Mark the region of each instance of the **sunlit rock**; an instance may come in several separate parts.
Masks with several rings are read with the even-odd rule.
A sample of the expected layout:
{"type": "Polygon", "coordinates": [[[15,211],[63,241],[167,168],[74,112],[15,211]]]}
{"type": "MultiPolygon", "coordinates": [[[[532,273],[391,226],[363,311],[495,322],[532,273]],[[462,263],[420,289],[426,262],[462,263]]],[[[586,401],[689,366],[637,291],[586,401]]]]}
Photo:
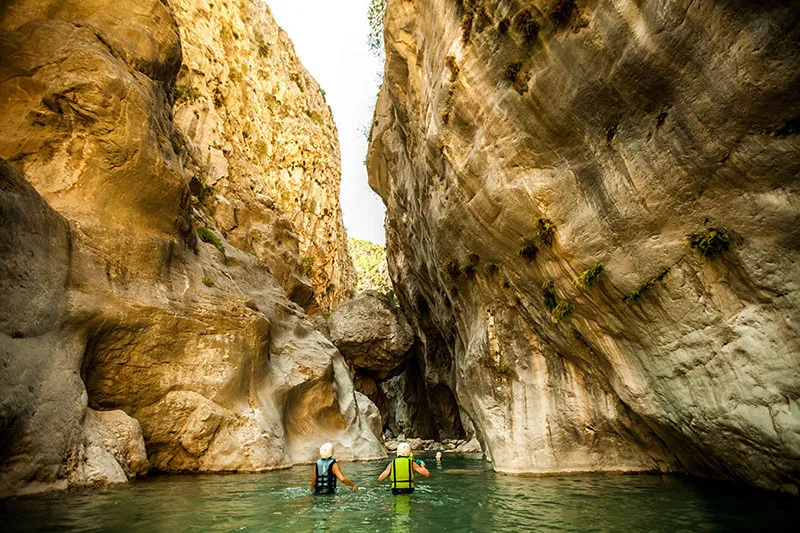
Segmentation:
{"type": "MultiPolygon", "coordinates": [[[[338,151],[331,118],[318,87],[301,68],[288,41],[260,2],[216,2],[213,12],[200,13],[205,2],[146,0],[68,2],[21,0],[5,3],[0,11],[0,215],[3,229],[0,239],[0,429],[0,496],[50,489],[114,483],[142,474],[148,467],[167,472],[259,471],[315,460],[320,442],[332,441],[342,459],[371,459],[386,455],[369,422],[371,407],[358,399],[341,353],[309,322],[302,305],[324,309],[347,297],[352,277],[338,202],[338,151]],[[221,59],[254,67],[253,78],[226,79],[223,104],[207,101],[204,111],[221,116],[218,129],[194,130],[182,110],[195,93],[180,93],[188,71],[221,59]],[[271,167],[245,164],[257,139],[247,133],[276,136],[270,150],[285,149],[288,155],[271,167]],[[269,122],[265,105],[245,104],[255,78],[279,95],[268,112],[285,117],[269,122]],[[237,55],[221,53],[216,40],[233,26],[242,33],[236,42],[237,55]],[[260,56],[256,31],[270,32],[273,60],[260,56]],[[278,193],[305,200],[290,211],[278,193]],[[303,268],[303,253],[312,258],[313,272],[303,268]],[[230,23],[203,21],[226,14],[230,23]],[[298,75],[303,88],[285,88],[298,75]],[[204,32],[210,41],[205,49],[197,41],[204,32]],[[214,186],[199,179],[207,169],[214,186]],[[248,130],[245,115],[258,122],[248,130]]],[[[220,72],[210,71],[198,89],[217,88],[220,72]]]]}
{"type": "Polygon", "coordinates": [[[368,166],[371,184],[387,205],[387,253],[396,293],[419,338],[426,385],[448,386],[496,469],[508,472],[673,471],[738,480],[796,493],[800,468],[800,378],[798,300],[800,210],[798,206],[800,56],[795,39],[800,12],[789,2],[668,2],[661,0],[602,2],[457,2],[449,0],[388,0],[386,18],[387,64],[372,128],[368,166]]]}

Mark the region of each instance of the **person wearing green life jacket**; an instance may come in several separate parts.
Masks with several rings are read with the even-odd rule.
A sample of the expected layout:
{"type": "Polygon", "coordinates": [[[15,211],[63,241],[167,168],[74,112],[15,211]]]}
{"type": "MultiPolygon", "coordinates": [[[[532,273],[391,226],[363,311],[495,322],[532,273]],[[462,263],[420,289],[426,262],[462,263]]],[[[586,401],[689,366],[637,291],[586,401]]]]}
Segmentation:
{"type": "Polygon", "coordinates": [[[320,454],[321,458],[316,463],[310,487],[314,494],[334,494],[336,489],[336,483],[337,479],[350,486],[355,490],[358,490],[357,485],[344,476],[334,458],[333,457],[333,443],[325,443],[320,448],[320,454]]]}
{"type": "Polygon", "coordinates": [[[415,461],[411,455],[411,446],[406,442],[401,442],[397,448],[397,457],[387,467],[381,474],[378,479],[379,483],[387,478],[391,478],[391,486],[393,494],[405,494],[413,492],[415,487],[415,472],[425,477],[430,477],[430,472],[426,469],[424,461],[419,460],[415,461]]]}

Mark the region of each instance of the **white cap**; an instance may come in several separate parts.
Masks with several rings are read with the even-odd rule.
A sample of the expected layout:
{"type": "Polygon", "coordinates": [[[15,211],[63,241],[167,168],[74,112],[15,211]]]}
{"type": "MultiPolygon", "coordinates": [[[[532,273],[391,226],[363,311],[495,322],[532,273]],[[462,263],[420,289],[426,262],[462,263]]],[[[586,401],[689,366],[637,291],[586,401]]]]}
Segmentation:
{"type": "Polygon", "coordinates": [[[334,449],[333,448],[333,444],[329,442],[323,444],[320,448],[320,455],[322,459],[328,459],[332,457],[334,449]]]}
{"type": "Polygon", "coordinates": [[[442,453],[441,451],[437,451],[436,454],[436,458],[440,458],[442,457],[442,453]]]}
{"type": "Polygon", "coordinates": [[[411,446],[406,442],[400,442],[397,447],[397,457],[406,457],[410,456],[411,450],[411,446]]]}

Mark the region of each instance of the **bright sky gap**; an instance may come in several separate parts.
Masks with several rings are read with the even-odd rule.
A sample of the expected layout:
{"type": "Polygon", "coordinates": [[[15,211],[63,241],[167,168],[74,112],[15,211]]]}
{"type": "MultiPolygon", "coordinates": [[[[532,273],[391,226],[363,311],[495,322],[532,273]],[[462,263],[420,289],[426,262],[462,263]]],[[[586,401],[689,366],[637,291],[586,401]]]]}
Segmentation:
{"type": "Polygon", "coordinates": [[[288,33],[303,64],[324,90],[335,119],[341,144],[342,162],[341,202],[345,225],[349,236],[374,242],[382,245],[386,242],[383,225],[384,208],[380,198],[369,188],[364,164],[367,151],[367,139],[363,131],[371,124],[373,107],[379,87],[379,74],[382,69],[381,61],[370,52],[367,42],[369,31],[367,16],[369,0],[349,0],[345,2],[336,2],[329,0],[270,0],[269,5],[278,24],[288,33]]]}

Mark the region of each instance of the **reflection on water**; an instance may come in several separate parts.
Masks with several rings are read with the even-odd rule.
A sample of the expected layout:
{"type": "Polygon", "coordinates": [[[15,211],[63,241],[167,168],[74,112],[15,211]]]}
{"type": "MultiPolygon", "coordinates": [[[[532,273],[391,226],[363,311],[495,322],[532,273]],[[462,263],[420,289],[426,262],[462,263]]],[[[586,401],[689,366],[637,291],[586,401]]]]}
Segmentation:
{"type": "Polygon", "coordinates": [[[585,476],[525,477],[496,475],[484,461],[448,457],[429,479],[421,479],[414,494],[393,496],[387,483],[379,484],[376,479],[386,462],[342,464],[343,471],[364,489],[357,492],[342,486],[336,495],[314,496],[307,490],[312,466],[268,473],[209,476],[163,476],[109,489],[44,495],[0,502],[0,519],[5,531],[151,531],[155,532],[218,531],[368,531],[407,532],[535,530],[540,531],[757,531],[794,531],[790,520],[797,498],[721,484],[693,481],[678,477],[589,475],[585,476]]]}

